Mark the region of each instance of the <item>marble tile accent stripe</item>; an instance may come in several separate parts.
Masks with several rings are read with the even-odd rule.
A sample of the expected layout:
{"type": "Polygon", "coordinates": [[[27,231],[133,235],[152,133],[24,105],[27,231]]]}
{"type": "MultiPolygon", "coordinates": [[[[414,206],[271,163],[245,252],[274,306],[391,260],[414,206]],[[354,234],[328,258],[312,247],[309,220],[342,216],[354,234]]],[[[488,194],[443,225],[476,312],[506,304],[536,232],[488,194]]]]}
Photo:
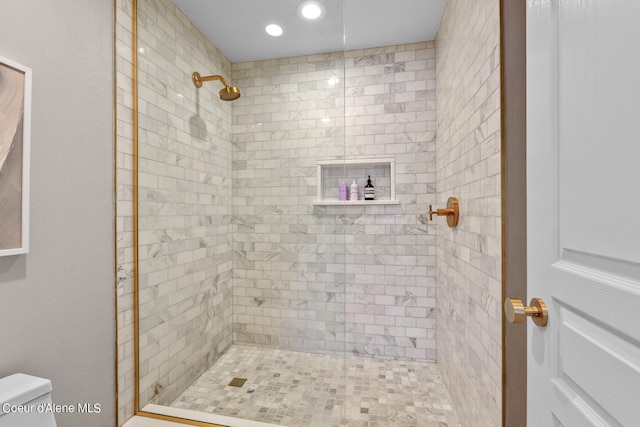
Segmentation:
{"type": "Polygon", "coordinates": [[[447,393],[435,364],[426,362],[384,360],[365,357],[328,355],[238,345],[234,345],[218,362],[172,403],[172,407],[241,418],[293,427],[459,427],[447,393]],[[228,386],[230,379],[239,376],[248,379],[242,388],[228,386]]]}

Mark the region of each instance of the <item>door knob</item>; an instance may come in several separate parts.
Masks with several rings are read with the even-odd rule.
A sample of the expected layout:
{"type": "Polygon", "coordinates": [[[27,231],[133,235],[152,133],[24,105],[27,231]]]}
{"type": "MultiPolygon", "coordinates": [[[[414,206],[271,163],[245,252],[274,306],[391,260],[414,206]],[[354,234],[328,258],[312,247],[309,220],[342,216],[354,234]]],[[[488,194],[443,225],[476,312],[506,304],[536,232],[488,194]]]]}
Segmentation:
{"type": "Polygon", "coordinates": [[[548,319],[548,311],[546,305],[542,299],[538,298],[532,298],[530,302],[530,306],[524,306],[522,300],[513,298],[506,298],[504,304],[504,310],[508,322],[513,323],[520,323],[524,321],[527,316],[531,317],[534,323],[539,326],[546,326],[548,319]]]}

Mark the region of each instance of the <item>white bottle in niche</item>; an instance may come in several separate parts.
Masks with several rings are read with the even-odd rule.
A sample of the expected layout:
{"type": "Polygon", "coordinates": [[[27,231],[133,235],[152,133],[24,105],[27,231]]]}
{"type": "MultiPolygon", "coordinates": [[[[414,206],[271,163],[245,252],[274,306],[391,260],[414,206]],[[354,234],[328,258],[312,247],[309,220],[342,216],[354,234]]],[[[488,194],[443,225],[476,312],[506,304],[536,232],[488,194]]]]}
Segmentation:
{"type": "Polygon", "coordinates": [[[356,182],[354,180],[350,187],[350,196],[349,200],[358,200],[358,186],[356,182]]]}
{"type": "Polygon", "coordinates": [[[375,198],[375,192],[374,187],[371,182],[371,178],[369,174],[367,184],[364,188],[364,199],[367,200],[374,200],[375,198]]]}

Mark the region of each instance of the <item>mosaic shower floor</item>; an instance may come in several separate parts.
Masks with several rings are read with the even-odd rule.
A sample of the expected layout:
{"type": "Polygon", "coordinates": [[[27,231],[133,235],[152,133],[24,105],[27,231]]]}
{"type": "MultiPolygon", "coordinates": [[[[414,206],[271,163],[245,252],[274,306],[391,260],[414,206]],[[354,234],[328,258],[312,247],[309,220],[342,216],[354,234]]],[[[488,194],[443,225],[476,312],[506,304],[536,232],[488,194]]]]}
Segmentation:
{"type": "Polygon", "coordinates": [[[229,416],[291,427],[459,427],[445,387],[435,364],[408,361],[382,360],[353,356],[339,356],[233,345],[218,362],[172,403],[171,407],[229,416]],[[228,385],[235,378],[247,378],[241,388],[228,385]]]}

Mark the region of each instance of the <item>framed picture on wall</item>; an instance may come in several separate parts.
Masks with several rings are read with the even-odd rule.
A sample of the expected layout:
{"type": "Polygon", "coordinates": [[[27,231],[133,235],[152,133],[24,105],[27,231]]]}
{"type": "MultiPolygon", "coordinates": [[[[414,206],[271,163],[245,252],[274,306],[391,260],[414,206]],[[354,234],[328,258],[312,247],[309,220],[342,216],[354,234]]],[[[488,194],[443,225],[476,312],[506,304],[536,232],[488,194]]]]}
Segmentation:
{"type": "Polygon", "coordinates": [[[32,74],[31,69],[0,56],[0,256],[24,254],[28,252],[29,238],[29,175],[31,108],[31,94],[32,74]]]}

